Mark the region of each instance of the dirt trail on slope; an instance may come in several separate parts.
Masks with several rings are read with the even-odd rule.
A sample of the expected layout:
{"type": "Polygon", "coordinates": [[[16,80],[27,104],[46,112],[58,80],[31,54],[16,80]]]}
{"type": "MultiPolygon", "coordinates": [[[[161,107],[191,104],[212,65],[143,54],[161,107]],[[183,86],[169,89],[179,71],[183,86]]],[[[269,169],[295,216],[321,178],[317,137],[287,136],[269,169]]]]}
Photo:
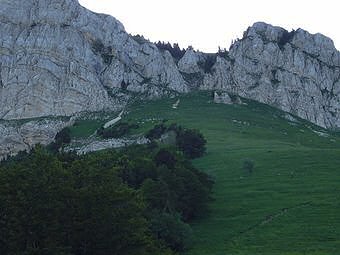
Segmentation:
{"type": "Polygon", "coordinates": [[[275,219],[283,215],[289,211],[292,210],[307,206],[311,205],[311,201],[309,201],[307,202],[301,203],[291,207],[287,208],[283,208],[278,212],[276,214],[268,215],[263,220],[256,224],[252,226],[251,226],[245,230],[240,232],[240,234],[244,234],[257,228],[271,222],[275,219]]]}

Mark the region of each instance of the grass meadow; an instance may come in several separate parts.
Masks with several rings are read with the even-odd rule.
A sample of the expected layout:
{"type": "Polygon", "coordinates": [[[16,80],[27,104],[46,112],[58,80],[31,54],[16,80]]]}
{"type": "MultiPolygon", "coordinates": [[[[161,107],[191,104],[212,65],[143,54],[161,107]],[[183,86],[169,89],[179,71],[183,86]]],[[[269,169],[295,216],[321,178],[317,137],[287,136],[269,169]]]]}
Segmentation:
{"type": "MultiPolygon", "coordinates": [[[[213,191],[213,200],[210,205],[209,215],[192,223],[195,236],[193,247],[186,255],[231,255],[235,254],[254,255],[266,255],[285,254],[298,255],[307,254],[311,255],[340,254],[340,137],[297,117],[287,118],[287,114],[271,107],[252,101],[244,100],[244,105],[231,105],[213,104],[210,92],[201,92],[181,96],[176,98],[137,102],[130,106],[122,121],[140,124],[140,128],[133,132],[142,134],[156,124],[165,121],[169,124],[177,123],[185,127],[199,129],[207,140],[207,152],[205,156],[193,162],[198,168],[212,175],[216,182],[213,191]],[[244,160],[251,160],[254,164],[252,171],[243,168],[244,160]],[[180,98],[177,110],[171,107],[180,98]]],[[[100,121],[85,121],[71,131],[78,136],[90,133],[97,128],[100,121]]]]}

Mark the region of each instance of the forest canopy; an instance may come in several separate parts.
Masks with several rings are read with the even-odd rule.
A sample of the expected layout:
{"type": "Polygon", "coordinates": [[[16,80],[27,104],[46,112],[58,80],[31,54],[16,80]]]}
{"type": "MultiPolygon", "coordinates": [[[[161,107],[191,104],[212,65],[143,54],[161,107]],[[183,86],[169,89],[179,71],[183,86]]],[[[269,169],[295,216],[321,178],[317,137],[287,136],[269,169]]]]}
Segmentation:
{"type": "Polygon", "coordinates": [[[40,146],[30,152],[4,162],[0,166],[0,254],[115,254],[119,255],[158,254],[171,254],[188,249],[192,240],[192,232],[188,223],[193,219],[207,212],[207,204],[209,200],[213,182],[209,176],[195,168],[176,148],[142,145],[135,145],[119,150],[107,150],[79,156],[73,153],[53,153],[40,146]]]}

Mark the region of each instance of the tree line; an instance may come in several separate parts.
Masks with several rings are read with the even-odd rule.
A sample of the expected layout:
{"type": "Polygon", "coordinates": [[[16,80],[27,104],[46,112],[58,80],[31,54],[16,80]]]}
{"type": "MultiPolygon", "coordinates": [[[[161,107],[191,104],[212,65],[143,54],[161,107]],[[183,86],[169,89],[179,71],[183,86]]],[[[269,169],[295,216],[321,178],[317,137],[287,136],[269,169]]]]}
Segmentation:
{"type": "Polygon", "coordinates": [[[167,43],[159,41],[155,43],[156,47],[160,50],[166,51],[165,50],[169,51],[173,58],[178,61],[179,60],[183,57],[186,51],[185,49],[179,47],[178,43],[174,43],[172,46],[168,41],[167,43]]]}

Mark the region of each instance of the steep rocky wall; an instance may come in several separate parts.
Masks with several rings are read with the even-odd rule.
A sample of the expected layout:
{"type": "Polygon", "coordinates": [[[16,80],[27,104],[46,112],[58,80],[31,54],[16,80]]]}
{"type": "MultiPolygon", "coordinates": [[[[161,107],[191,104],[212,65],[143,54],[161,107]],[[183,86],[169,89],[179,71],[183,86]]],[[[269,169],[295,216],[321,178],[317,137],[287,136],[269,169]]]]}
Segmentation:
{"type": "Polygon", "coordinates": [[[313,35],[301,29],[296,31],[288,32],[282,28],[273,26],[263,23],[256,23],[248,29],[242,39],[235,42],[231,47],[227,58],[218,57],[211,73],[206,74],[200,88],[226,91],[271,105],[327,128],[340,128],[340,54],[334,46],[332,40],[320,34],[313,35]]]}
{"type": "Polygon", "coordinates": [[[330,39],[320,34],[312,35],[301,29],[290,33],[282,28],[262,23],[256,23],[246,31],[243,38],[232,45],[228,54],[223,57],[206,54],[189,49],[177,65],[168,51],[161,51],[153,44],[140,38],[135,38],[126,33],[122,24],[111,16],[94,13],[80,6],[77,0],[11,0],[5,0],[0,3],[0,119],[17,119],[57,115],[68,116],[82,111],[116,110],[125,106],[131,92],[148,97],[166,95],[172,92],[186,92],[190,89],[205,89],[226,91],[272,105],[311,121],[321,126],[330,128],[339,127],[340,55],[330,39]],[[215,64],[210,66],[212,57],[215,64]]]}
{"type": "Polygon", "coordinates": [[[139,43],[126,33],[122,24],[112,17],[91,12],[80,6],[76,0],[5,0],[0,3],[0,119],[17,119],[56,115],[70,115],[82,111],[94,111],[121,108],[126,102],[129,91],[143,93],[149,96],[158,96],[167,91],[186,92],[187,88],[169,52],[160,52],[155,45],[147,42],[139,43]]]}

